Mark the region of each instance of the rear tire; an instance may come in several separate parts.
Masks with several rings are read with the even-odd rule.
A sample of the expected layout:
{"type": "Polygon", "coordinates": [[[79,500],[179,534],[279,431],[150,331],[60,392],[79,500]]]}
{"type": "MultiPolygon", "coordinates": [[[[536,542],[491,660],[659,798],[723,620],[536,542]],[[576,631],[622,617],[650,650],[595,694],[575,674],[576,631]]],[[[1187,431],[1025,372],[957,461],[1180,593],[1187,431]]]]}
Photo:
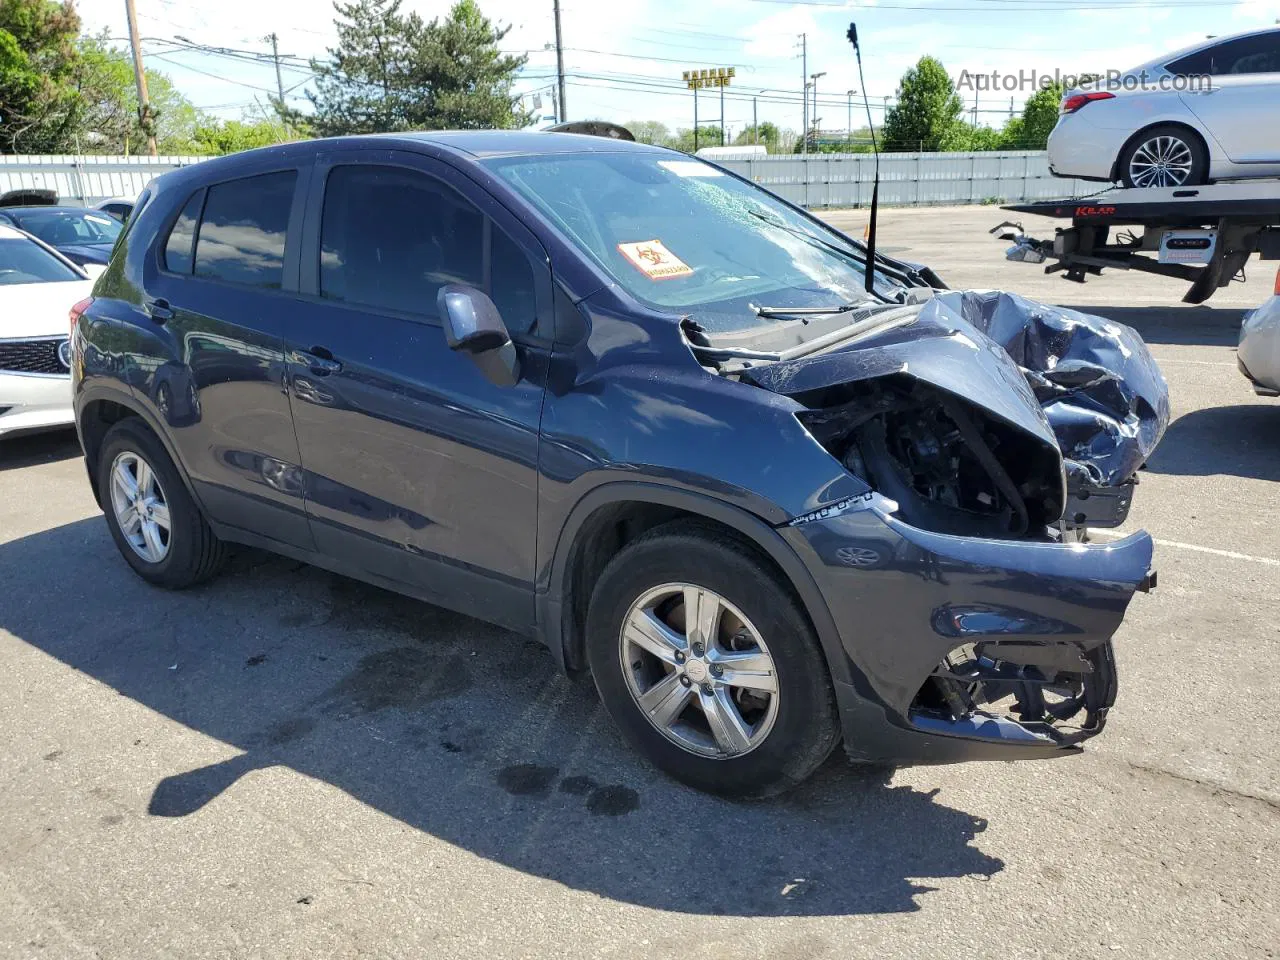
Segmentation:
{"type": "Polygon", "coordinates": [[[587,659],[604,706],[630,742],[668,775],[701,790],[732,797],[772,796],[804,780],[825,761],[839,740],[838,715],[826,662],[811,625],[787,587],[748,546],[718,530],[688,520],[657,527],[624,548],[608,563],[593,591],[587,619],[587,659]]]}
{"type": "Polygon", "coordinates": [[[138,418],[128,418],[113,425],[103,439],[98,467],[98,487],[110,532],[122,556],[138,575],[154,585],[179,590],[203,582],[217,573],[225,558],[225,548],[212,531],[159,439],[138,418]]]}
{"type": "Polygon", "coordinates": [[[1165,123],[1141,132],[1123,150],[1118,163],[1119,176],[1125,187],[1185,187],[1202,185],[1207,182],[1209,164],[1207,148],[1198,136],[1185,127],[1165,123]]]}

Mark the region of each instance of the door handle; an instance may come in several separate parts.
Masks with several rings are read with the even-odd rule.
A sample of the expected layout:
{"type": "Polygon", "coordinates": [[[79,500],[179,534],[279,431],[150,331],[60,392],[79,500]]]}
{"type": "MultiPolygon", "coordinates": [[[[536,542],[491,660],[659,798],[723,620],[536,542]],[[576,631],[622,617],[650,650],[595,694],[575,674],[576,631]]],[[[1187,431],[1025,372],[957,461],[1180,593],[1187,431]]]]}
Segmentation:
{"type": "Polygon", "coordinates": [[[326,376],[342,371],[342,363],[334,359],[332,353],[324,347],[317,346],[308,351],[295,351],[294,357],[295,362],[305,365],[315,376],[326,376]]]}
{"type": "Polygon", "coordinates": [[[161,324],[173,318],[174,313],[168,301],[162,298],[158,298],[145,304],[146,313],[156,322],[161,324]]]}

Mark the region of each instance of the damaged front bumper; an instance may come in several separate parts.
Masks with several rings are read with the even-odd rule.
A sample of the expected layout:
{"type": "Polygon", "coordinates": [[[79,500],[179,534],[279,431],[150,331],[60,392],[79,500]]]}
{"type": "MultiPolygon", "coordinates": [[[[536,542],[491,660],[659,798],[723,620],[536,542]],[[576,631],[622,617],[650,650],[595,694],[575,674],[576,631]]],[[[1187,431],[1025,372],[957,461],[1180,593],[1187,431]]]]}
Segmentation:
{"type": "Polygon", "coordinates": [[[857,761],[914,764],[1043,757],[1078,751],[1082,742],[1101,731],[1118,688],[1110,642],[1134,593],[1152,586],[1152,540],[1145,532],[1103,545],[1064,542],[970,538],[931,532],[906,524],[892,514],[893,502],[873,494],[844,508],[797,519],[782,531],[818,581],[838,629],[854,682],[836,683],[847,752],[857,761]]]}

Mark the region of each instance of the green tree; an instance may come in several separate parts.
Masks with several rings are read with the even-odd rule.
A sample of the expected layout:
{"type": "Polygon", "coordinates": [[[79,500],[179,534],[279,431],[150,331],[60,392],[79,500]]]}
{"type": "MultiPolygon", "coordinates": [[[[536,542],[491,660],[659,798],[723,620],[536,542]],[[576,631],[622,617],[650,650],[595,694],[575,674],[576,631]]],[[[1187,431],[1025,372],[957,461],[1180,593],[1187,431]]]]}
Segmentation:
{"type": "Polygon", "coordinates": [[[299,120],[307,120],[318,135],[452,128],[506,128],[524,126],[530,119],[510,91],[516,75],[528,58],[503,54],[498,47],[510,28],[495,28],[472,0],[458,0],[445,19],[424,23],[416,13],[401,14],[401,0],[356,0],[350,3],[335,2],[338,43],[325,62],[311,62],[317,74],[316,89],[306,93],[314,108],[314,116],[292,115],[299,120]]]}
{"type": "Polygon", "coordinates": [[[70,0],[61,4],[46,0],[0,0],[0,151],[22,153],[64,152],[69,146],[78,116],[79,98],[72,81],[76,58],[75,39],[79,33],[80,21],[70,0]]]}
{"type": "Polygon", "coordinates": [[[1025,105],[1018,134],[1019,144],[1017,149],[1042,150],[1046,148],[1048,138],[1057,123],[1059,115],[1059,107],[1064,92],[1060,84],[1055,83],[1038,91],[1029,97],[1025,105]]]}
{"type": "Polygon", "coordinates": [[[222,155],[284,142],[291,138],[282,121],[275,118],[252,120],[222,120],[206,116],[195,128],[193,135],[195,153],[222,155]]]}
{"type": "Polygon", "coordinates": [[[664,144],[670,137],[670,132],[667,125],[658,121],[643,120],[633,122],[626,125],[638,142],[659,145],[664,144]]]}
{"type": "Polygon", "coordinates": [[[769,152],[777,152],[780,136],[780,132],[774,123],[766,121],[759,124],[759,135],[757,139],[755,127],[748,125],[742,130],[735,139],[735,145],[754,145],[758,143],[765,146],[769,152]]]}
{"type": "MultiPolygon", "coordinates": [[[[118,154],[136,153],[143,147],[146,135],[139,118],[137,94],[131,54],[126,50],[111,46],[105,32],[101,36],[80,39],[73,83],[79,96],[75,149],[79,152],[118,154]]],[[[194,133],[200,118],[196,109],[175,87],[167,75],[147,69],[146,73],[157,147],[161,154],[191,153],[195,148],[194,133]]]]}
{"type": "Polygon", "coordinates": [[[527,57],[503,54],[498,47],[511,27],[496,28],[482,13],[475,0],[458,0],[443,22],[434,19],[416,34],[416,42],[411,51],[409,76],[412,85],[425,94],[425,98],[415,102],[411,117],[418,129],[482,129],[523,127],[531,121],[531,114],[525,113],[511,91],[518,71],[527,63],[527,57]]]}
{"type": "Polygon", "coordinates": [[[693,128],[678,128],[674,135],[668,138],[662,145],[673,149],[692,154],[696,149],[720,145],[721,130],[718,124],[699,125],[696,147],[693,128]]]}
{"type": "Polygon", "coordinates": [[[930,56],[925,56],[903,75],[896,105],[887,111],[882,146],[887,151],[935,151],[943,148],[944,140],[951,137],[963,111],[963,102],[956,92],[954,84],[940,61],[930,56]]]}

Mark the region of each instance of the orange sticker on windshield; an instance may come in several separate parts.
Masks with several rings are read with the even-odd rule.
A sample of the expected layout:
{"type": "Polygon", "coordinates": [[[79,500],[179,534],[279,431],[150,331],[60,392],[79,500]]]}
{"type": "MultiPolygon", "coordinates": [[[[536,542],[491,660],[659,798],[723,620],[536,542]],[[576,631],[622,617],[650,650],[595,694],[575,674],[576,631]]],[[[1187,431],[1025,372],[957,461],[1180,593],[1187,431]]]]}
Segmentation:
{"type": "Polygon", "coordinates": [[[652,280],[663,280],[692,275],[694,271],[666,248],[659,239],[641,242],[627,243],[618,243],[617,248],[629,261],[652,280]]]}

